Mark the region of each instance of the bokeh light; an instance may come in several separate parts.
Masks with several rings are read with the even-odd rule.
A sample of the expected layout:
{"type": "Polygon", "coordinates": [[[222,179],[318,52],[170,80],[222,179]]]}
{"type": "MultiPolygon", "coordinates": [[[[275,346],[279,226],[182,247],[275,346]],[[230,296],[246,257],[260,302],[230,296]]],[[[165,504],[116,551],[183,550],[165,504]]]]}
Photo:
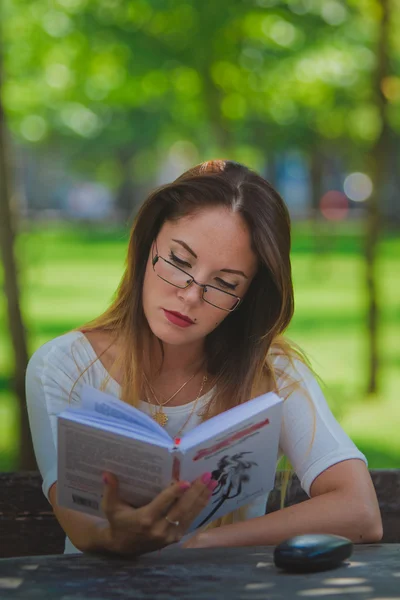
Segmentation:
{"type": "Polygon", "coordinates": [[[321,6],[321,15],[324,20],[330,25],[335,26],[339,25],[345,21],[347,16],[347,11],[345,7],[340,3],[336,0],[325,0],[321,6]]]}
{"type": "Polygon", "coordinates": [[[344,193],[336,190],[330,190],[321,197],[320,204],[320,209],[321,213],[327,220],[334,221],[342,221],[347,217],[349,210],[349,204],[348,199],[344,193]]]}
{"type": "Polygon", "coordinates": [[[67,35],[73,29],[73,25],[72,21],[66,14],[60,11],[52,10],[46,13],[43,18],[42,22],[42,26],[45,31],[51,36],[55,38],[61,38],[67,35]]]}
{"type": "Polygon", "coordinates": [[[381,89],[385,97],[392,103],[396,103],[400,102],[400,77],[390,76],[384,78],[381,82],[381,89]]]}
{"type": "Polygon", "coordinates": [[[53,63],[46,68],[46,72],[45,74],[46,80],[50,87],[61,89],[66,88],[71,80],[71,74],[70,70],[66,65],[62,64],[53,63]]]}
{"type": "Polygon", "coordinates": [[[102,122],[99,116],[94,113],[88,108],[81,104],[77,103],[69,103],[61,112],[62,121],[75,132],[81,136],[86,138],[95,137],[102,128],[102,122]]]}
{"type": "Polygon", "coordinates": [[[24,138],[31,142],[37,142],[42,140],[45,136],[47,132],[47,124],[43,117],[36,115],[29,115],[23,119],[21,123],[20,130],[21,133],[24,138]]]}
{"type": "Polygon", "coordinates": [[[369,176],[363,173],[355,172],[347,176],[344,182],[344,191],[347,197],[352,200],[356,202],[362,202],[368,199],[372,193],[373,189],[373,185],[371,180],[369,176]]]}
{"type": "Polygon", "coordinates": [[[294,26],[290,23],[283,20],[279,20],[273,23],[270,29],[269,34],[272,40],[277,44],[284,47],[291,47],[295,41],[296,37],[296,30],[294,26]]]}

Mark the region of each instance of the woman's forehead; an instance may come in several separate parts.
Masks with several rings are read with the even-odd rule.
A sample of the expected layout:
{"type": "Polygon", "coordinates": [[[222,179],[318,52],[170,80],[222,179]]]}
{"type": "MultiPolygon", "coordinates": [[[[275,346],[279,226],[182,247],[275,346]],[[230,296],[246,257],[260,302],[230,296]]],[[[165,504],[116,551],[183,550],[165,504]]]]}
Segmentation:
{"type": "Polygon", "coordinates": [[[202,210],[183,217],[175,221],[166,221],[161,229],[159,238],[162,243],[170,243],[174,240],[184,241],[197,255],[199,259],[212,257],[216,259],[240,261],[242,264],[247,262],[250,266],[257,260],[252,248],[251,234],[248,225],[240,214],[224,207],[216,207],[202,210]]]}

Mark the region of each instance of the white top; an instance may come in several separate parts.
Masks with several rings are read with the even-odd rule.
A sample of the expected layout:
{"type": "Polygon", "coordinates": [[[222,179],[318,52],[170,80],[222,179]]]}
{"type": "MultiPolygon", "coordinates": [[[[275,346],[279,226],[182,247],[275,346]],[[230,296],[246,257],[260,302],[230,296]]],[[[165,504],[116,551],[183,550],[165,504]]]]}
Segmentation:
{"type": "MultiPolygon", "coordinates": [[[[26,377],[27,406],[36,459],[43,479],[43,491],[47,498],[50,487],[57,481],[57,415],[66,408],[69,402],[79,404],[82,385],[87,384],[99,389],[108,378],[105,391],[120,398],[120,386],[107,372],[101,361],[97,360],[90,366],[97,356],[86,336],[79,332],[70,332],[47,343],[35,352],[28,365],[26,377]],[[71,388],[76,384],[71,395],[71,388]]],[[[308,368],[298,360],[292,365],[286,357],[280,356],[274,359],[274,366],[292,377],[301,384],[283,403],[283,423],[280,436],[280,453],[287,456],[300,480],[302,488],[309,494],[311,485],[315,478],[329,467],[341,461],[355,458],[368,462],[336,421],[329,408],[320,387],[308,368]]],[[[185,422],[193,406],[192,402],[182,406],[163,408],[168,417],[166,429],[172,438],[185,422]]],[[[267,496],[261,496],[247,506],[247,519],[265,514],[267,496]]],[[[202,408],[212,395],[212,390],[198,399],[198,410],[193,413],[184,429],[186,433],[201,421],[199,414],[202,408]]],[[[65,553],[78,552],[67,537],[65,548],[65,553]]],[[[150,415],[150,405],[141,401],[139,408],[150,415]]],[[[278,379],[278,387],[286,385],[278,379]]]]}

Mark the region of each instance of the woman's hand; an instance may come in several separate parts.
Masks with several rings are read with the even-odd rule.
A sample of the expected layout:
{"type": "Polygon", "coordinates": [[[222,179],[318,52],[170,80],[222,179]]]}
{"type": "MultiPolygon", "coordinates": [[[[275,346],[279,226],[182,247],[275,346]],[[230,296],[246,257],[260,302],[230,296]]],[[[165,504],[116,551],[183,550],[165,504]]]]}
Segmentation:
{"type": "Polygon", "coordinates": [[[104,473],[105,486],[102,507],[108,521],[108,526],[105,531],[105,545],[109,551],[124,555],[135,555],[159,549],[179,541],[186,532],[193,521],[207,505],[213,490],[218,483],[211,479],[211,474],[207,473],[192,483],[182,482],[175,482],[163,491],[150,503],[140,508],[135,509],[119,499],[117,478],[109,473],[104,473]]]}
{"type": "Polygon", "coordinates": [[[206,548],[208,547],[207,538],[207,532],[202,531],[194,534],[187,541],[183,543],[182,547],[186,549],[202,548],[206,548]]]}

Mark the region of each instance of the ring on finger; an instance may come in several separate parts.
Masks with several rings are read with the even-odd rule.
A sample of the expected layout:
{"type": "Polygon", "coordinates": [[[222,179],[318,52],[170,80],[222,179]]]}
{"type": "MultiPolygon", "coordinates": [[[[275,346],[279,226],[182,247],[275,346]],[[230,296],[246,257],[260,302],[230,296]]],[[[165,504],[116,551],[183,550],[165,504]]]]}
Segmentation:
{"type": "Polygon", "coordinates": [[[180,524],[179,520],[171,520],[167,515],[164,517],[166,521],[170,524],[176,526],[177,528],[180,524]]]}

